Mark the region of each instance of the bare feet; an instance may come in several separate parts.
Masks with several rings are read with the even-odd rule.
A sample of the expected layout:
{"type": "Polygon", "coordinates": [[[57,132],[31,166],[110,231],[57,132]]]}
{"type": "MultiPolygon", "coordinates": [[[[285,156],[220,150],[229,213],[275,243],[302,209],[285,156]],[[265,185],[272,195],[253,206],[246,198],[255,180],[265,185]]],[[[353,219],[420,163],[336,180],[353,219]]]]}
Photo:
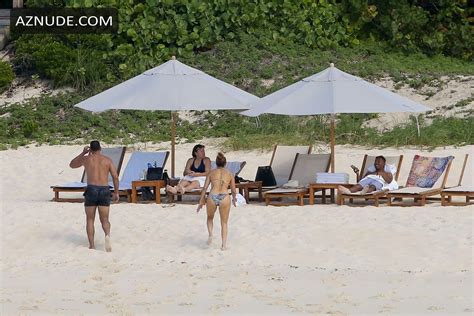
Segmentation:
{"type": "Polygon", "coordinates": [[[365,186],[360,192],[361,195],[367,194],[369,192],[370,188],[369,186],[365,186]]]}
{"type": "Polygon", "coordinates": [[[105,248],[106,252],[111,252],[112,250],[110,236],[105,236],[105,248]]]}
{"type": "Polygon", "coordinates": [[[166,186],[166,191],[171,192],[173,194],[177,194],[177,190],[176,187],[173,187],[169,185],[166,186]]]}
{"type": "Polygon", "coordinates": [[[90,245],[89,248],[90,249],[95,250],[95,246],[94,245],[90,245]]]}
{"type": "Polygon", "coordinates": [[[227,250],[227,247],[223,245],[221,247],[221,251],[223,251],[227,250]]]}
{"type": "Polygon", "coordinates": [[[207,241],[207,245],[211,245],[213,238],[212,234],[211,236],[209,236],[207,241]]]}
{"type": "Polygon", "coordinates": [[[339,185],[338,187],[338,191],[343,194],[351,194],[351,191],[347,188],[343,186],[339,185]]]}

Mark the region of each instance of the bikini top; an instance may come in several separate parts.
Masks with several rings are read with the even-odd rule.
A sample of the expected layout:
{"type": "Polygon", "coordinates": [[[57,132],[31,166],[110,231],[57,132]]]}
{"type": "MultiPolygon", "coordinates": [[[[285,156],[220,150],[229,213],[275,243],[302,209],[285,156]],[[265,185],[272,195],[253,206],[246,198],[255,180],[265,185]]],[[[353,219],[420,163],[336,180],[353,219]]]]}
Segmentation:
{"type": "Polygon", "coordinates": [[[201,173],[205,172],[205,168],[204,159],[203,161],[202,159],[200,164],[196,169],[195,164],[195,160],[197,159],[194,159],[191,166],[190,170],[196,172],[201,173]]]}

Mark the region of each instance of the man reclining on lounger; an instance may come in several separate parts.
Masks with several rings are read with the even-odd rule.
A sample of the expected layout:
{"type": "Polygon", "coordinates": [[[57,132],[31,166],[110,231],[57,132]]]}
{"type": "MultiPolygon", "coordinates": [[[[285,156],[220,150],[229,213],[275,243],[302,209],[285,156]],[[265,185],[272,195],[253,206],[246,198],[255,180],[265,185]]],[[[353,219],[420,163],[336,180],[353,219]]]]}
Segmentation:
{"type": "Polygon", "coordinates": [[[396,170],[395,166],[390,165],[386,165],[386,159],[382,156],[377,156],[375,159],[375,163],[366,170],[368,170],[363,179],[360,180],[358,184],[353,186],[349,189],[343,186],[338,186],[338,191],[344,194],[349,194],[354,193],[359,191],[363,194],[370,193],[375,191],[386,190],[393,190],[398,189],[398,185],[395,180],[394,177],[396,170]]]}

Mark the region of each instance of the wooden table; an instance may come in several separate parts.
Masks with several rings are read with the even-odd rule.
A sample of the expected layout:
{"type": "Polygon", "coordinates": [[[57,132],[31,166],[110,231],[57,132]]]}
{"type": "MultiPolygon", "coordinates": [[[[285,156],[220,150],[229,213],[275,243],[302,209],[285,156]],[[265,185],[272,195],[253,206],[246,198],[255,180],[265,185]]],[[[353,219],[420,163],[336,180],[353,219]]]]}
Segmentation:
{"type": "Polygon", "coordinates": [[[310,183],[309,186],[309,203],[310,205],[314,205],[314,194],[317,190],[322,192],[322,204],[326,204],[326,190],[330,189],[330,198],[332,203],[335,203],[335,191],[339,185],[341,185],[345,187],[350,187],[354,185],[352,184],[334,183],[310,183]]]}
{"type": "Polygon", "coordinates": [[[246,182],[236,183],[235,185],[239,192],[241,194],[245,197],[247,204],[248,204],[250,200],[249,193],[251,189],[259,191],[258,192],[259,198],[259,202],[262,202],[263,198],[262,187],[263,182],[261,181],[253,181],[251,182],[246,182]]]}
{"type": "Polygon", "coordinates": [[[131,202],[133,203],[137,203],[137,187],[154,187],[155,189],[155,200],[157,204],[161,203],[160,189],[165,187],[166,184],[164,180],[139,180],[135,181],[132,181],[132,187],[131,202]]]}

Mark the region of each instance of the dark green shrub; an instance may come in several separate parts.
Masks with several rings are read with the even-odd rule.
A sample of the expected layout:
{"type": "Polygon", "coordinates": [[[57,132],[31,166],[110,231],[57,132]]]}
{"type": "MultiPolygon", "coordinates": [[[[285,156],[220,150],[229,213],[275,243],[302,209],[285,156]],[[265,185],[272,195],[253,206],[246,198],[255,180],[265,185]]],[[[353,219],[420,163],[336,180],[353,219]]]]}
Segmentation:
{"type": "Polygon", "coordinates": [[[7,89],[11,84],[15,76],[11,67],[9,63],[2,61],[0,61],[0,93],[1,93],[7,89]]]}

